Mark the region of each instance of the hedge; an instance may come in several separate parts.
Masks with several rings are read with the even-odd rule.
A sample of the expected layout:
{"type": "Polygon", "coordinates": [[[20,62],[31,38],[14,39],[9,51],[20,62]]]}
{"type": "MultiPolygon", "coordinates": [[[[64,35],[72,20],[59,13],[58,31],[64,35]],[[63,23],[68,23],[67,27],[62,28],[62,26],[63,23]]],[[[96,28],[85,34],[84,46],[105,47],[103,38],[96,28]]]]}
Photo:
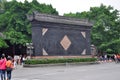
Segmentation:
{"type": "Polygon", "coordinates": [[[25,64],[49,64],[62,63],[66,63],[67,61],[67,63],[80,62],[94,62],[98,59],[94,58],[62,58],[58,59],[33,59],[27,60],[26,59],[25,64]]]}

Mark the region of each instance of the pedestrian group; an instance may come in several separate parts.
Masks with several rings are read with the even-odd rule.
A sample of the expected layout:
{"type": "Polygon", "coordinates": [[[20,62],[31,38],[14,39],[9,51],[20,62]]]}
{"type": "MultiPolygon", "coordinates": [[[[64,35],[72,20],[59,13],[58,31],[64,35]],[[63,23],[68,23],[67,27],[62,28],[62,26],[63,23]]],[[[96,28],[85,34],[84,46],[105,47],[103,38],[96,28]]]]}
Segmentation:
{"type": "Polygon", "coordinates": [[[1,76],[0,80],[11,80],[11,74],[14,67],[13,62],[13,60],[11,56],[8,56],[6,59],[5,54],[2,54],[0,61],[0,78],[1,76]]]}

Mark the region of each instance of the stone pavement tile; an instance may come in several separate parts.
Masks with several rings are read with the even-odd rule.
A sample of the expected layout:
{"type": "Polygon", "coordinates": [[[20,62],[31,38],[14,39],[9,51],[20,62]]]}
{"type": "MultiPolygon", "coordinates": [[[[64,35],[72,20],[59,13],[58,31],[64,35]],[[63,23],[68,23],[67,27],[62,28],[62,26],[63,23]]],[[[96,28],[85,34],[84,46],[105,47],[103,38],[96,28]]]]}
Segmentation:
{"type": "Polygon", "coordinates": [[[26,79],[18,78],[14,78],[11,80],[28,80],[30,79],[26,79]]]}
{"type": "Polygon", "coordinates": [[[39,79],[32,79],[20,78],[14,78],[11,80],[41,80],[39,79]]]}

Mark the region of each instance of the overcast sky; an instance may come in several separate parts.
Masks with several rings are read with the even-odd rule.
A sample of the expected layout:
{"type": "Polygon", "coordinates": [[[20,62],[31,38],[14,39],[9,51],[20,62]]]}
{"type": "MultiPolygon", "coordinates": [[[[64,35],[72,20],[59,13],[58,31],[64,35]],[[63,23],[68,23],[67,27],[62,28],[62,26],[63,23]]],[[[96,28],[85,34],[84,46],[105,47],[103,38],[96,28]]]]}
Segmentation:
{"type": "MultiPolygon", "coordinates": [[[[100,6],[101,3],[102,5],[102,3],[107,6],[112,5],[110,6],[114,7],[114,9],[120,10],[120,0],[36,0],[41,3],[50,4],[55,8],[56,8],[56,10],[60,13],[58,14],[63,15],[65,13],[69,13],[70,12],[74,13],[78,12],[89,11],[90,7],[100,6]]],[[[23,0],[16,0],[19,1],[25,1],[23,0]]],[[[31,1],[33,0],[29,0],[27,1],[31,1]]]]}

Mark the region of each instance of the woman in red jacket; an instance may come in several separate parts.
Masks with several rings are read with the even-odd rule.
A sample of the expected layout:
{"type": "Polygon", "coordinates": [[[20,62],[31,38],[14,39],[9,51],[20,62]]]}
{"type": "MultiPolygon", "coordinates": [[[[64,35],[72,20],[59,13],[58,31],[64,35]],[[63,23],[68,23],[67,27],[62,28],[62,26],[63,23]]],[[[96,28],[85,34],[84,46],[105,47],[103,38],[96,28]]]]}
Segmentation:
{"type": "Polygon", "coordinates": [[[7,62],[5,55],[6,54],[2,54],[2,59],[0,61],[0,69],[1,75],[0,73],[1,79],[2,80],[6,80],[6,74],[5,76],[6,68],[6,60],[7,62]]]}

